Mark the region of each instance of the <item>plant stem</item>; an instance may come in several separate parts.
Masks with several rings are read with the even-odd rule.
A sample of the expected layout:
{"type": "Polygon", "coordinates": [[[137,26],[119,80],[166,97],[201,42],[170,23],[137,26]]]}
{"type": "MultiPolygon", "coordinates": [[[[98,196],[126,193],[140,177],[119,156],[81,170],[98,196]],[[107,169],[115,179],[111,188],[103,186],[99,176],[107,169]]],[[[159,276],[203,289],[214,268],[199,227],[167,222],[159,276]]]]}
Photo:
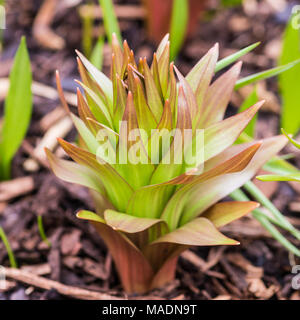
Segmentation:
{"type": "Polygon", "coordinates": [[[51,244],[46,235],[43,224],[42,216],[40,215],[38,215],[37,220],[39,231],[41,237],[44,242],[50,247],[51,247],[51,244]]]}
{"type": "Polygon", "coordinates": [[[15,259],[14,255],[9,242],[5,233],[2,227],[0,227],[0,238],[3,242],[7,252],[9,258],[10,264],[12,268],[17,268],[17,263],[15,259]]]}

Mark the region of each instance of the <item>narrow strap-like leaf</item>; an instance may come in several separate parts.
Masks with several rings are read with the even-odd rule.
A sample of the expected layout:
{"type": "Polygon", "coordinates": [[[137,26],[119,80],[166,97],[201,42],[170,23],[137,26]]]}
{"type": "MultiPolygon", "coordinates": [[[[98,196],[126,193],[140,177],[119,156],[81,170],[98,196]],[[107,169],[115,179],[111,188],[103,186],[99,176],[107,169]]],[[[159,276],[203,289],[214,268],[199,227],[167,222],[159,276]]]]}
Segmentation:
{"type": "Polygon", "coordinates": [[[210,125],[217,122],[222,120],[224,116],[226,109],[231,97],[233,90],[241,69],[241,62],[238,62],[229,70],[215,81],[208,89],[203,102],[204,109],[202,109],[201,116],[197,125],[197,128],[206,128],[210,125]]]}
{"type": "Polygon", "coordinates": [[[212,222],[205,218],[197,218],[192,221],[186,224],[174,231],[163,236],[157,240],[153,242],[153,245],[160,243],[172,243],[189,246],[204,246],[227,245],[237,245],[240,243],[237,241],[229,238],[220,233],[216,228],[212,222]]]}
{"type": "Polygon", "coordinates": [[[233,54],[228,56],[221,60],[217,62],[215,70],[216,73],[229,65],[233,63],[246,54],[253,50],[259,45],[260,45],[260,42],[257,42],[244,48],[237,52],[233,54]]]}
{"type": "Polygon", "coordinates": [[[129,185],[110,165],[87,151],[77,147],[59,138],[59,142],[63,148],[70,156],[75,161],[80,164],[88,167],[98,172],[101,178],[102,182],[106,189],[108,197],[111,202],[118,210],[122,211],[126,211],[127,204],[133,191],[129,185]]]}
{"type": "Polygon", "coordinates": [[[203,100],[215,71],[215,68],[218,57],[219,51],[219,47],[217,43],[213,48],[209,50],[207,54],[198,62],[188,74],[186,78],[196,96],[198,106],[199,110],[199,117],[203,112],[203,107],[204,109],[203,100]]]}
{"type": "Polygon", "coordinates": [[[221,227],[230,223],[235,220],[236,220],[249,213],[258,207],[259,207],[259,203],[251,201],[239,202],[238,200],[233,202],[222,202],[217,204],[213,206],[205,212],[201,216],[206,218],[212,222],[217,228],[221,228],[221,227]]]}

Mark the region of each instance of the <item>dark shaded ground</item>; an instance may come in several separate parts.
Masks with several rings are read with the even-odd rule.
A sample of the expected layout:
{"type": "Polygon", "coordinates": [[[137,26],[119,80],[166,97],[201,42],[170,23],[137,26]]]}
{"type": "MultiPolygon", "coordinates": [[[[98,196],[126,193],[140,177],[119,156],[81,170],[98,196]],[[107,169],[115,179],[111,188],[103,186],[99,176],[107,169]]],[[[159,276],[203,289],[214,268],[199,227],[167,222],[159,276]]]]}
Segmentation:
{"type": "MultiPolygon", "coordinates": [[[[59,100],[35,96],[33,119],[27,138],[27,146],[21,148],[14,162],[13,169],[13,178],[28,176],[34,179],[34,189],[27,194],[5,202],[1,202],[0,221],[10,240],[20,267],[31,266],[31,272],[68,285],[76,286],[124,297],[111,261],[110,256],[101,240],[89,225],[76,219],[74,213],[80,209],[93,209],[88,193],[85,189],[59,181],[52,173],[41,165],[37,171],[31,172],[24,168],[24,161],[29,158],[28,145],[35,147],[43,135],[41,128],[41,120],[59,105],[59,100]],[[42,215],[46,232],[52,244],[51,249],[41,241],[36,220],[37,215],[42,215]]],[[[242,242],[238,248],[202,248],[187,252],[180,258],[177,270],[177,280],[161,290],[150,293],[151,297],[186,299],[300,299],[299,293],[291,288],[291,264],[297,263],[255,220],[247,217],[227,227],[226,233],[242,242]]],[[[257,41],[262,41],[262,45],[244,59],[243,75],[274,66],[279,50],[278,43],[288,14],[279,14],[265,1],[258,1],[258,6],[253,13],[238,7],[217,13],[212,9],[204,16],[196,34],[188,40],[176,64],[185,73],[216,42],[220,43],[222,57],[250,44],[257,41]]],[[[81,25],[77,10],[73,8],[67,8],[57,14],[53,24],[53,30],[67,42],[64,50],[54,51],[42,48],[32,35],[32,24],[42,1],[18,1],[10,0],[8,4],[8,27],[5,32],[4,49],[0,59],[0,77],[6,78],[21,35],[26,34],[31,57],[34,77],[34,81],[55,87],[54,70],[59,68],[65,90],[75,92],[75,85],[73,79],[78,77],[74,49],[81,48],[81,25]]],[[[261,184],[265,193],[273,199],[275,204],[300,228],[300,188],[284,183],[261,184]]],[[[272,80],[261,88],[261,98],[267,95],[267,87],[271,93],[268,97],[266,107],[260,114],[257,134],[259,138],[269,136],[278,132],[278,118],[279,105],[276,82],[272,80]]],[[[123,20],[121,24],[123,35],[138,55],[151,57],[154,46],[148,42],[142,20],[123,20]]],[[[9,290],[0,293],[0,299],[66,299],[55,290],[46,291],[17,282],[9,281],[9,290]]],[[[0,243],[0,265],[9,266],[8,258],[2,243],[0,243]]],[[[235,94],[229,114],[235,111],[234,105],[238,104],[243,100],[246,90],[239,95],[235,94]]],[[[105,48],[104,71],[109,72],[109,51],[105,48]]],[[[66,138],[71,142],[76,136],[75,131],[71,129],[66,138]]],[[[115,1],[124,5],[129,3],[138,4],[140,1],[115,1]]],[[[295,164],[300,164],[299,157],[293,160],[295,164]]],[[[295,240],[290,239],[296,245],[300,245],[295,240]]]]}

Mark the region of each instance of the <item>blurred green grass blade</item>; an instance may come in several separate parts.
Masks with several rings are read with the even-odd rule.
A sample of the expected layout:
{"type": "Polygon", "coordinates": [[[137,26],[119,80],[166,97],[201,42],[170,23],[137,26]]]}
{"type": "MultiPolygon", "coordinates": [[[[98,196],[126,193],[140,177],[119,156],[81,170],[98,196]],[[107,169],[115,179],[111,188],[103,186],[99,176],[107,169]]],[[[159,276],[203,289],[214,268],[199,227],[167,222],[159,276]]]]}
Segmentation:
{"type": "Polygon", "coordinates": [[[247,85],[266,79],[273,77],[282,73],[286,71],[299,64],[300,60],[300,59],[297,60],[281,66],[266,70],[249,76],[243,78],[237,81],[235,88],[235,90],[237,90],[247,85]]]}
{"type": "Polygon", "coordinates": [[[10,87],[5,102],[4,121],[2,131],[2,139],[0,147],[0,161],[1,179],[8,179],[10,176],[10,172],[11,160],[20,146],[26,134],[30,122],[32,110],[32,93],[31,89],[32,81],[32,75],[29,56],[26,44],[25,36],[23,37],[15,57],[13,66],[10,75],[10,87]]]}
{"type": "MultiPolygon", "coordinates": [[[[253,90],[250,94],[245,100],[239,109],[238,113],[239,112],[242,112],[249,108],[258,102],[258,99],[256,87],[255,86],[253,90]]],[[[249,136],[253,138],[254,138],[256,126],[257,118],[257,114],[256,114],[245,129],[244,132],[249,136]]]]}
{"type": "Polygon", "coordinates": [[[92,49],[93,37],[93,29],[94,19],[93,17],[89,15],[85,15],[81,20],[82,24],[82,44],[83,52],[85,56],[90,57],[92,49]]]}
{"type": "Polygon", "coordinates": [[[291,164],[285,160],[279,157],[274,157],[268,162],[264,165],[263,169],[267,171],[271,172],[275,174],[282,175],[293,174],[297,172],[299,170],[291,164]]]}
{"type": "Polygon", "coordinates": [[[221,0],[222,7],[223,6],[227,8],[239,6],[243,3],[243,0],[221,0]]]}
{"type": "Polygon", "coordinates": [[[51,247],[51,244],[46,235],[43,224],[42,216],[40,215],[38,215],[37,220],[39,232],[42,239],[48,246],[49,247],[51,247]]]}
{"type": "Polygon", "coordinates": [[[300,149],[300,143],[299,143],[295,140],[291,138],[283,128],[281,130],[282,132],[288,139],[296,148],[300,149]]]}
{"type": "Polygon", "coordinates": [[[186,32],[188,22],[189,10],[189,5],[188,0],[173,0],[173,4],[170,27],[170,60],[173,61],[176,57],[181,48],[182,44],[183,44],[186,32]]]}
{"type": "Polygon", "coordinates": [[[260,46],[260,42],[257,42],[253,44],[249,46],[248,46],[241,50],[217,62],[215,70],[215,72],[217,72],[228,66],[236,61],[240,58],[256,48],[259,44],[260,46]]]}
{"type": "Polygon", "coordinates": [[[112,34],[115,33],[119,41],[120,45],[122,45],[122,39],[120,30],[118,22],[116,17],[112,0],[99,0],[99,3],[101,7],[103,14],[103,19],[104,25],[108,39],[110,44],[112,43],[112,34]]]}
{"type": "MultiPolygon", "coordinates": [[[[264,214],[264,212],[259,209],[255,209],[254,211],[253,209],[252,215],[256,220],[260,222],[263,227],[279,242],[289,251],[293,253],[298,256],[300,256],[300,251],[276,229],[270,220],[270,218],[264,214]]],[[[238,189],[233,192],[230,195],[234,200],[239,201],[249,201],[249,199],[241,189],[238,189]]],[[[279,225],[284,228],[280,223],[276,223],[279,225]]]]}
{"type": "Polygon", "coordinates": [[[249,181],[243,186],[246,190],[251,194],[254,199],[258,201],[270,211],[273,215],[273,216],[279,223],[282,227],[290,231],[292,235],[296,237],[299,241],[300,239],[300,231],[299,231],[293,227],[293,226],[283,215],[273,204],[251,181],[249,181]]]}
{"type": "Polygon", "coordinates": [[[296,174],[282,175],[261,175],[256,177],[258,180],[267,182],[272,181],[295,181],[300,182],[300,173],[294,173],[296,174]]]}
{"type": "MultiPolygon", "coordinates": [[[[289,132],[293,134],[297,133],[300,127],[300,105],[299,107],[300,99],[299,81],[300,73],[300,63],[293,68],[285,72],[279,76],[279,86],[281,91],[282,101],[281,126],[285,128],[289,132]]],[[[300,59],[300,33],[299,29],[294,28],[292,24],[293,15],[286,27],[283,38],[283,44],[281,56],[279,60],[279,65],[284,65],[293,61],[300,59]]]]}
{"type": "Polygon", "coordinates": [[[4,231],[2,227],[0,227],[0,238],[3,242],[7,252],[9,259],[11,267],[16,268],[17,268],[17,264],[12,250],[8,240],[4,231]]]}
{"type": "Polygon", "coordinates": [[[92,51],[90,58],[91,62],[97,69],[102,70],[103,60],[103,53],[104,41],[104,37],[102,36],[100,36],[97,41],[92,51]]]}
{"type": "Polygon", "coordinates": [[[299,257],[300,255],[300,250],[297,248],[279,232],[276,228],[266,217],[261,211],[256,209],[252,214],[254,218],[256,218],[269,233],[280,243],[287,249],[294,254],[299,257]]]}
{"type": "MultiPolygon", "coordinates": [[[[5,25],[6,21],[5,12],[5,10],[2,10],[0,13],[0,21],[1,25],[5,25]]],[[[3,47],[3,38],[4,30],[0,28],[0,52],[2,51],[3,47]]],[[[0,5],[4,8],[6,4],[6,0],[0,0],[0,5]]]]}

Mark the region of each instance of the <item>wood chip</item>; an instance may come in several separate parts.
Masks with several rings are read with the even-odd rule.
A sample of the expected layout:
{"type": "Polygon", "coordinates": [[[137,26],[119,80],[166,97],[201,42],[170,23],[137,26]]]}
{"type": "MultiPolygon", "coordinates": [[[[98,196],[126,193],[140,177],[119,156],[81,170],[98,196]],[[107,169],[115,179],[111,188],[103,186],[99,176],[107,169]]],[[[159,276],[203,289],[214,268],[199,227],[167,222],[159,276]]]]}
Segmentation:
{"type": "Polygon", "coordinates": [[[56,108],[51,112],[46,114],[40,121],[40,127],[43,132],[45,132],[51,128],[54,124],[66,116],[66,112],[65,109],[60,106],[59,106],[56,108]]]}
{"type": "MultiPolygon", "coordinates": [[[[256,84],[257,92],[257,93],[259,100],[265,100],[265,102],[262,107],[261,110],[278,114],[280,113],[280,104],[278,99],[276,95],[272,92],[268,90],[267,91],[266,82],[262,81],[256,84]]],[[[238,92],[234,92],[231,100],[232,100],[233,105],[238,108],[240,107],[246,98],[250,95],[253,90],[253,85],[249,85],[240,89],[238,92]]]]}
{"type": "MultiPolygon", "coordinates": [[[[33,151],[34,157],[39,159],[42,161],[46,161],[46,155],[44,149],[46,147],[52,151],[54,150],[58,143],[57,140],[58,137],[63,138],[67,135],[72,128],[73,123],[69,116],[65,116],[64,118],[59,121],[48,130],[44,135],[42,139],[34,149],[33,151]]],[[[38,162],[33,159],[28,159],[23,164],[24,168],[28,170],[35,171],[39,168],[38,162]],[[33,165],[33,161],[35,162],[35,166],[33,165]]]]}
{"type": "Polygon", "coordinates": [[[28,176],[29,177],[23,177],[3,182],[0,183],[0,202],[9,201],[16,197],[25,195],[33,191],[35,187],[34,183],[33,178],[28,176]]]}
{"type": "Polygon", "coordinates": [[[243,256],[239,253],[230,253],[226,255],[227,260],[233,264],[239,267],[244,271],[246,272],[247,276],[247,277],[258,278],[262,278],[264,272],[262,268],[254,266],[243,256]]]}
{"type": "MultiPolygon", "coordinates": [[[[17,286],[17,283],[14,281],[3,280],[5,281],[1,283],[0,289],[0,293],[4,293],[9,291],[13,289],[17,286]]],[[[3,281],[2,279],[1,281],[3,281]]]]}
{"type": "Polygon", "coordinates": [[[63,235],[61,241],[61,251],[63,255],[67,255],[76,256],[79,252],[82,246],[80,242],[81,232],[80,230],[74,229],[69,233],[63,235]]]}
{"type": "Polygon", "coordinates": [[[297,199],[297,201],[291,202],[289,205],[289,209],[294,212],[300,212],[300,199],[297,199]]]}
{"type": "Polygon", "coordinates": [[[108,275],[103,265],[98,262],[93,261],[92,259],[86,258],[84,260],[83,267],[84,271],[89,274],[95,277],[103,280],[107,280],[108,276],[108,275]]]}
{"type": "Polygon", "coordinates": [[[42,46],[52,50],[62,50],[65,46],[65,40],[53,32],[50,27],[54,18],[55,14],[55,9],[59,0],[45,0],[38,13],[35,19],[33,26],[33,34],[38,43],[42,46]]]}
{"type": "Polygon", "coordinates": [[[232,297],[229,295],[220,295],[216,297],[211,300],[232,300],[232,297]]]}
{"type": "MultiPolygon", "coordinates": [[[[146,13],[145,9],[142,6],[138,5],[114,5],[115,15],[116,13],[117,18],[121,19],[132,20],[144,20],[146,13]]],[[[82,18],[83,17],[92,17],[97,19],[101,19],[103,16],[101,7],[100,7],[96,5],[83,5],[79,8],[79,12],[82,18]]]]}
{"type": "Polygon", "coordinates": [[[250,216],[235,221],[230,224],[225,226],[221,228],[222,232],[229,233],[234,237],[238,237],[259,238],[272,238],[272,236],[263,228],[259,222],[250,216]]]}
{"type": "Polygon", "coordinates": [[[77,267],[82,268],[83,264],[83,260],[81,258],[72,256],[67,256],[63,258],[63,264],[68,267],[68,268],[73,269],[77,267]]]}
{"type": "MultiPolygon", "coordinates": [[[[56,100],[60,98],[59,97],[56,89],[52,87],[37,82],[33,82],[32,87],[32,91],[34,95],[38,96],[52,100],[56,100]]],[[[0,78],[0,101],[4,99],[6,97],[9,87],[9,78],[0,78]]],[[[64,94],[67,102],[73,106],[77,106],[77,98],[76,94],[69,92],[65,92],[64,94]]]]}
{"type": "Polygon", "coordinates": [[[247,30],[250,28],[250,24],[248,19],[246,17],[238,16],[232,16],[229,21],[228,27],[234,32],[242,32],[247,30]]]}
{"type": "Polygon", "coordinates": [[[208,261],[209,262],[205,262],[203,259],[193,252],[189,250],[186,251],[181,254],[181,257],[192,264],[197,268],[199,269],[199,271],[211,277],[219,278],[220,279],[224,279],[225,275],[219,272],[210,270],[211,268],[217,264],[222,256],[222,252],[226,249],[221,247],[213,251],[214,253],[209,256],[208,261]]]}

